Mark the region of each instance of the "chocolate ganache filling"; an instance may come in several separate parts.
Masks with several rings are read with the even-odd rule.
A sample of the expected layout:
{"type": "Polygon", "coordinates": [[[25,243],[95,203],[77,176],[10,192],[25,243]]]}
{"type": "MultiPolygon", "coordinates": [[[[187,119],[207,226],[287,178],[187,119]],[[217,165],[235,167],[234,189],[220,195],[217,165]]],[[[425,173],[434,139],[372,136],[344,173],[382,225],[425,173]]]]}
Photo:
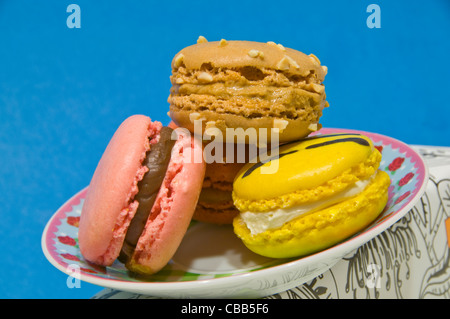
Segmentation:
{"type": "Polygon", "coordinates": [[[147,152],[146,157],[143,163],[148,169],[143,178],[138,184],[139,192],[136,194],[134,199],[138,201],[139,205],[135,214],[129,225],[120,254],[118,258],[122,263],[126,263],[130,261],[132,257],[138,241],[143,231],[162,183],[164,179],[171,156],[171,152],[174,145],[175,141],[171,139],[172,129],[168,127],[162,127],[159,141],[151,146],[151,149],[147,152]]]}

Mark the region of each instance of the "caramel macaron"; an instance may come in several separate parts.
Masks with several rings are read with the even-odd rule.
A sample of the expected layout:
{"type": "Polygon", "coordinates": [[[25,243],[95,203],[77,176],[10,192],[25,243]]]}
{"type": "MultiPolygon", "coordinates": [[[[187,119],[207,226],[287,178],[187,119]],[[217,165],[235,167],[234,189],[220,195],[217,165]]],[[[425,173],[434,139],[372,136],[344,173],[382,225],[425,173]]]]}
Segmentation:
{"type": "Polygon", "coordinates": [[[246,163],[216,163],[214,162],[206,165],[206,170],[201,192],[194,214],[193,219],[198,221],[216,224],[232,224],[233,220],[239,213],[233,202],[232,196],[233,182],[235,177],[239,171],[246,163]]]}
{"type": "Polygon", "coordinates": [[[222,41],[207,42],[202,36],[197,43],[183,49],[175,55],[172,62],[171,91],[168,101],[170,105],[169,115],[176,124],[194,132],[194,120],[202,120],[202,135],[207,128],[216,127],[225,135],[227,128],[255,129],[258,135],[260,127],[266,130],[267,140],[270,140],[270,129],[279,129],[279,139],[281,143],[295,140],[306,136],[320,128],[319,120],[322,115],[323,108],[328,106],[323,82],[328,69],[312,54],[308,55],[293,49],[271,42],[264,43],[248,41],[222,41]]]}

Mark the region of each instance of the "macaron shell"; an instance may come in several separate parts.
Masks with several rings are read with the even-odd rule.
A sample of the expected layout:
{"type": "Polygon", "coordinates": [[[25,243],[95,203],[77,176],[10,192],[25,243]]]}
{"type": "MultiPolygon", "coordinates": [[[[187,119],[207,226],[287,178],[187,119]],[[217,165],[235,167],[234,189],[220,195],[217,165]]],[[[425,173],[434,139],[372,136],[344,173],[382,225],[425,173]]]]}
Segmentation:
{"type": "Polygon", "coordinates": [[[327,248],[342,241],[368,226],[382,211],[388,201],[388,188],[390,181],[388,174],[382,171],[378,171],[377,175],[362,193],[342,202],[321,210],[297,217],[279,228],[252,235],[239,216],[235,218],[233,222],[234,230],[237,235],[249,249],[258,254],[273,258],[287,258],[307,255],[327,248]]]}
{"type": "Polygon", "coordinates": [[[234,206],[231,194],[233,181],[237,173],[245,163],[218,163],[214,162],[206,165],[206,170],[201,193],[193,218],[195,220],[208,223],[219,224],[231,224],[234,218],[239,212],[235,206],[234,206]]]}
{"type": "Polygon", "coordinates": [[[135,272],[143,274],[151,274],[157,272],[169,262],[179,245],[190,223],[197,203],[205,173],[205,163],[202,156],[195,156],[202,153],[202,147],[201,142],[187,135],[180,134],[178,139],[173,148],[171,158],[164,181],[158,194],[146,225],[136,247],[132,260],[127,264],[127,268],[135,272]]]}
{"type": "Polygon", "coordinates": [[[233,186],[233,195],[234,203],[240,211],[268,211],[278,208],[284,208],[303,203],[315,201],[331,196],[337,192],[341,191],[358,180],[368,178],[377,171],[381,158],[379,151],[374,148],[371,140],[363,135],[344,134],[309,138],[282,146],[276,155],[270,154],[263,160],[257,163],[249,163],[245,165],[236,177],[233,186]],[[355,138],[364,145],[359,144],[353,141],[355,138]]]}
{"type": "Polygon", "coordinates": [[[212,42],[199,43],[186,47],[176,54],[172,62],[172,68],[177,68],[181,63],[189,70],[200,69],[204,63],[209,63],[214,67],[224,67],[229,68],[250,66],[258,68],[269,68],[283,71],[287,70],[293,74],[305,76],[311,73],[317,74],[322,81],[324,79],[326,72],[320,65],[320,61],[313,55],[307,55],[299,51],[276,44],[272,42],[266,43],[250,41],[210,41],[212,42]],[[260,51],[263,56],[252,57],[251,50],[255,53],[260,51]],[[286,57],[295,63],[281,63],[286,57]]]}
{"type": "Polygon", "coordinates": [[[233,206],[232,202],[229,203],[217,204],[214,205],[202,204],[199,203],[196,208],[193,218],[195,220],[201,222],[219,225],[223,225],[232,224],[233,220],[240,212],[233,206]]]}
{"type": "Polygon", "coordinates": [[[233,182],[236,175],[254,153],[257,153],[256,146],[249,146],[248,144],[230,143],[217,143],[213,141],[204,143],[204,156],[206,163],[206,170],[201,192],[193,218],[194,220],[207,223],[216,224],[232,224],[233,219],[239,212],[233,203],[232,194],[233,182]]]}
{"type": "MultiPolygon", "coordinates": [[[[294,119],[284,119],[287,123],[286,127],[278,132],[276,136],[272,129],[276,127],[276,121],[278,118],[270,116],[266,116],[255,118],[250,118],[243,113],[240,114],[219,113],[213,110],[206,110],[196,111],[186,110],[172,103],[170,106],[170,117],[178,126],[187,128],[190,132],[195,132],[194,122],[190,119],[193,112],[198,113],[200,118],[204,118],[201,129],[202,136],[206,130],[206,123],[214,123],[214,127],[218,128],[222,133],[225,139],[228,129],[242,128],[245,131],[249,129],[253,131],[256,127],[257,137],[260,140],[266,140],[269,142],[276,138],[281,143],[289,142],[295,140],[308,136],[312,132],[321,128],[321,124],[317,123],[322,113],[322,107],[312,110],[311,114],[312,120],[302,119],[304,118],[294,119]],[[265,130],[264,136],[260,136],[259,130],[265,130]],[[314,130],[311,128],[311,124],[317,124],[314,130]]],[[[175,99],[171,97],[171,102],[175,99]]]]}
{"type": "Polygon", "coordinates": [[[279,196],[299,190],[312,189],[321,185],[341,174],[345,171],[367,160],[374,150],[373,144],[369,138],[359,135],[334,135],[320,137],[308,138],[301,141],[282,146],[278,150],[277,154],[268,154],[267,158],[257,163],[248,163],[239,174],[234,183],[235,194],[240,198],[259,200],[279,196]],[[363,145],[353,142],[353,138],[362,141],[363,145]]]}
{"type": "Polygon", "coordinates": [[[89,261],[102,265],[110,265],[118,257],[129,223],[137,210],[137,203],[132,200],[138,190],[137,183],[143,176],[147,169],[143,167],[141,163],[150,147],[149,136],[156,136],[163,125],[158,122],[152,123],[150,118],[140,115],[135,115],[126,119],[117,129],[105,150],[99,162],[91,180],[81,214],[78,239],[81,253],[89,261]]]}

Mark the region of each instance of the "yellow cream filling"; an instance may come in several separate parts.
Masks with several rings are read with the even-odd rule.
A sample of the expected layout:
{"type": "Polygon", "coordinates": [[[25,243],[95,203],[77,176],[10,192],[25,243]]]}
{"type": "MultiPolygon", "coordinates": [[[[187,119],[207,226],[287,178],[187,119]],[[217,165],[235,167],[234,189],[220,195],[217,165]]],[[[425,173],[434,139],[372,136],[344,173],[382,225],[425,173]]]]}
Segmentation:
{"type": "Polygon", "coordinates": [[[254,212],[248,211],[240,213],[241,219],[250,231],[252,235],[258,234],[270,229],[278,228],[282,226],[286,223],[302,215],[316,211],[316,210],[324,208],[352,197],[362,192],[373,179],[376,174],[375,174],[369,178],[363,180],[357,181],[354,185],[349,188],[330,197],[311,203],[301,204],[286,208],[279,208],[272,211],[264,212],[254,212]]]}
{"type": "Polygon", "coordinates": [[[235,217],[233,224],[236,235],[243,240],[244,244],[255,253],[274,258],[284,258],[303,255],[328,247],[352,235],[372,222],[380,213],[386,204],[388,197],[388,189],[390,182],[389,174],[379,170],[372,182],[359,194],[335,204],[295,218],[276,229],[270,229],[264,232],[252,235],[240,216],[235,217]]]}

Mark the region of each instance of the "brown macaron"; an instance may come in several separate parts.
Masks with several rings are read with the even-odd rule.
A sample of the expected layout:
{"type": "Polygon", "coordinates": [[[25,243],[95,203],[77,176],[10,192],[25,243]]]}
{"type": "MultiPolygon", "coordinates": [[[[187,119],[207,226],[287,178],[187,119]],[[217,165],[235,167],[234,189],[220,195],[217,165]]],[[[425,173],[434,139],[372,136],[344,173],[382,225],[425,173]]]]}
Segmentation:
{"type": "Polygon", "coordinates": [[[231,224],[233,220],[238,214],[239,212],[233,203],[232,194],[233,182],[235,177],[239,171],[246,163],[216,163],[214,162],[206,165],[206,170],[202,188],[193,217],[193,219],[198,221],[215,224],[231,224]]]}
{"type": "Polygon", "coordinates": [[[185,48],[175,55],[172,62],[171,91],[168,101],[170,105],[170,116],[175,123],[194,132],[194,120],[202,120],[202,135],[207,128],[216,127],[225,135],[227,128],[256,129],[257,135],[260,128],[266,129],[267,140],[270,140],[270,133],[267,129],[278,128],[280,143],[292,141],[306,136],[322,127],[319,123],[323,108],[328,106],[323,83],[328,68],[321,66],[319,59],[312,54],[308,55],[272,42],[265,43],[246,41],[222,41],[208,42],[201,36],[196,44],[185,48]]]}
{"type": "MultiPolygon", "coordinates": [[[[194,214],[193,219],[198,221],[215,224],[232,224],[233,220],[239,213],[233,202],[232,193],[234,180],[240,169],[250,161],[257,162],[256,156],[261,150],[254,145],[242,143],[222,143],[215,141],[203,142],[203,154],[206,165],[206,169],[201,191],[194,214]]],[[[262,151],[266,151],[265,147],[262,151]]]]}

